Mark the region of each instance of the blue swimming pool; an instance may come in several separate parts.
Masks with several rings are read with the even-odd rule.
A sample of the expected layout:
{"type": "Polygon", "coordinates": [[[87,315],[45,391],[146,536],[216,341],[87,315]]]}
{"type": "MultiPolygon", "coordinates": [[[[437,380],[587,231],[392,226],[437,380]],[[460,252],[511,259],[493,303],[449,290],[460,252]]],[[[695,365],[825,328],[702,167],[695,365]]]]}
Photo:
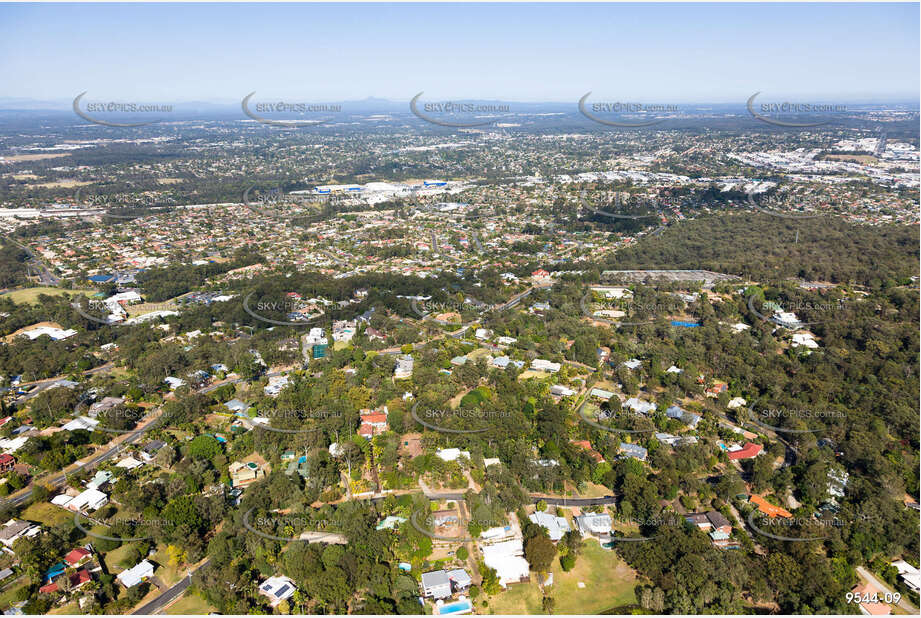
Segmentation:
{"type": "Polygon", "coordinates": [[[698,327],[701,325],[697,322],[681,321],[671,321],[671,325],[676,326],[692,328],[693,327],[698,327]]]}
{"type": "Polygon", "coordinates": [[[468,612],[473,609],[470,601],[466,599],[463,599],[458,601],[443,605],[439,609],[439,615],[445,615],[463,613],[468,612]]]}

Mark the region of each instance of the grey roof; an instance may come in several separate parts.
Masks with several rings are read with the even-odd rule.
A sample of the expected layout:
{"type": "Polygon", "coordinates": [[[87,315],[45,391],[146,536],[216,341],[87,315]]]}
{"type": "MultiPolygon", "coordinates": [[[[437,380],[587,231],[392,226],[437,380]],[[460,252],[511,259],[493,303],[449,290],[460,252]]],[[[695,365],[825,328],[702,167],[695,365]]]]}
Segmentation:
{"type": "Polygon", "coordinates": [[[720,528],[726,526],[731,526],[730,521],[721,513],[717,511],[713,510],[706,513],[707,518],[714,528],[720,528]]]}
{"type": "Polygon", "coordinates": [[[620,445],[620,450],[626,455],[645,459],[648,453],[647,449],[639,445],[621,442],[620,445]]]}
{"type": "Polygon", "coordinates": [[[439,570],[422,574],[422,583],[423,589],[428,589],[446,586],[450,592],[450,580],[447,572],[443,570],[439,570]]]}

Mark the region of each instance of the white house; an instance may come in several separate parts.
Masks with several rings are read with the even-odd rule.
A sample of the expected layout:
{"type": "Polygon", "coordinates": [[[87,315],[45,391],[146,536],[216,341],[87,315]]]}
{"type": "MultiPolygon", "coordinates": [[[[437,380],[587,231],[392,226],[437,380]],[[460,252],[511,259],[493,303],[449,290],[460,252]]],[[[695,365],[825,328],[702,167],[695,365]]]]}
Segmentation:
{"type": "Polygon", "coordinates": [[[550,390],[551,395],[563,397],[571,396],[575,394],[574,390],[569,388],[562,385],[553,385],[550,390]]]}
{"type": "Polygon", "coordinates": [[[445,448],[447,449],[442,449],[436,452],[437,456],[444,461],[448,462],[455,461],[462,456],[467,459],[470,459],[470,453],[467,451],[462,451],[457,448],[445,448]]]}
{"type": "Polygon", "coordinates": [[[908,588],[916,592],[921,591],[921,571],[903,560],[900,560],[892,563],[892,566],[896,567],[901,578],[908,588]]]}
{"type": "Polygon", "coordinates": [[[66,503],[66,508],[73,511],[90,510],[94,511],[103,506],[108,502],[108,498],[106,494],[96,489],[89,488],[84,491],[66,503]]]}
{"type": "Polygon", "coordinates": [[[130,588],[143,582],[144,580],[153,576],[154,570],[154,565],[145,559],[135,566],[120,573],[115,578],[127,588],[130,588]]]}
{"type": "Polygon", "coordinates": [[[559,371],[561,367],[560,363],[556,363],[543,359],[534,359],[531,364],[531,369],[538,371],[542,371],[551,373],[555,373],[559,371]]]}
{"type": "Polygon", "coordinates": [[[488,567],[495,569],[500,585],[504,588],[510,583],[518,582],[529,577],[529,563],[525,560],[522,542],[520,538],[480,547],[485,563],[488,567]]]}
{"type": "Polygon", "coordinates": [[[85,430],[91,432],[99,425],[99,421],[85,416],[81,416],[67,423],[61,427],[62,430],[67,431],[85,430]]]}
{"type": "Polygon", "coordinates": [[[593,536],[599,539],[609,539],[612,527],[612,518],[606,513],[584,513],[581,515],[574,517],[574,521],[579,531],[583,537],[588,536],[593,536]]]}
{"type": "Polygon", "coordinates": [[[408,354],[397,359],[393,374],[394,379],[406,379],[411,378],[414,365],[414,359],[408,354]]]}
{"type": "Polygon", "coordinates": [[[275,607],[283,601],[292,596],[297,589],[294,583],[290,578],[283,576],[274,576],[265,580],[259,587],[259,593],[268,598],[271,606],[275,607]]]}
{"type": "Polygon", "coordinates": [[[632,410],[638,413],[645,414],[655,411],[657,407],[655,403],[647,402],[635,397],[633,397],[626,400],[624,407],[632,410]]]}
{"type": "Polygon", "coordinates": [[[555,516],[545,512],[537,511],[529,516],[530,521],[542,527],[548,531],[549,536],[552,541],[557,542],[563,537],[565,533],[571,530],[568,521],[563,517],[555,516]]]}

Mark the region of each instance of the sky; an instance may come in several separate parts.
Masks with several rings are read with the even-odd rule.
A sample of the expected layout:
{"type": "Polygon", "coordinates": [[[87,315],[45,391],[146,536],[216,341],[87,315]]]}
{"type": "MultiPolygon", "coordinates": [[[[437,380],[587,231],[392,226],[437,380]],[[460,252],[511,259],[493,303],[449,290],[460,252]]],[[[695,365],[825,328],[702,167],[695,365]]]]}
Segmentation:
{"type": "Polygon", "coordinates": [[[374,96],[403,102],[425,90],[425,99],[456,98],[569,102],[592,90],[592,100],[612,99],[661,103],[739,103],[759,90],[773,101],[783,97],[812,101],[919,101],[919,4],[825,4],[36,4],[0,4],[0,96],[66,101],[87,90],[93,99],[108,97],[122,101],[237,101],[255,90],[260,100],[275,97],[312,102],[356,100],[374,96]]]}

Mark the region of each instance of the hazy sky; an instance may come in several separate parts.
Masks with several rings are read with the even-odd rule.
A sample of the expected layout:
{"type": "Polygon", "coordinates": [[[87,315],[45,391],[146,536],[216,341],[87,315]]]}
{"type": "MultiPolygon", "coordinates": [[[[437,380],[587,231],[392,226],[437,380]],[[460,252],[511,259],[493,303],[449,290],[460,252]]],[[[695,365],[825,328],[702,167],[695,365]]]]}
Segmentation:
{"type": "Polygon", "coordinates": [[[744,102],[753,92],[830,101],[919,100],[919,4],[646,4],[500,4],[307,4],[148,4],[30,5],[0,4],[0,96],[67,100],[86,90],[89,97],[139,101],[170,100],[236,101],[255,90],[261,99],[284,97],[308,101],[350,100],[373,96],[405,101],[424,89],[426,99],[458,97],[534,101],[574,101],[591,89],[595,101],[604,97],[660,102],[744,102]]]}

